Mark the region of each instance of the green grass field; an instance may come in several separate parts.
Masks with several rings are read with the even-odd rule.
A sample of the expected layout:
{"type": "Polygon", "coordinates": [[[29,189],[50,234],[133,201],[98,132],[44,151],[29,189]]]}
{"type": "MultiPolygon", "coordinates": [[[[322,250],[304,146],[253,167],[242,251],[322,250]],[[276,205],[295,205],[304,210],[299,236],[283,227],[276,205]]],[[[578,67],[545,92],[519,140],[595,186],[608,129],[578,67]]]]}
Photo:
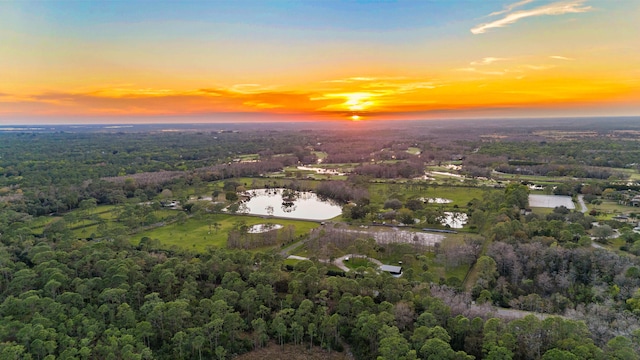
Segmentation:
{"type": "Polygon", "coordinates": [[[246,161],[257,160],[261,157],[257,154],[246,154],[242,155],[239,155],[238,158],[243,161],[246,161]]]}
{"type": "Polygon", "coordinates": [[[260,217],[220,214],[208,214],[198,218],[190,218],[183,224],[173,223],[162,227],[156,228],[138,233],[132,237],[131,242],[137,245],[143,237],[147,237],[159,240],[163,247],[170,247],[175,246],[199,250],[203,250],[210,246],[217,247],[222,247],[226,246],[227,236],[228,232],[233,228],[236,222],[243,221],[249,226],[259,224],[271,223],[286,226],[291,225],[295,226],[295,234],[296,238],[301,238],[307,235],[311,229],[319,226],[320,224],[313,222],[283,219],[265,219],[260,217]],[[213,224],[217,223],[221,226],[216,230],[213,224]]]}
{"type": "Polygon", "coordinates": [[[640,179],[640,173],[639,171],[635,169],[619,168],[612,168],[611,171],[615,172],[619,172],[629,176],[629,180],[635,181],[639,181],[640,179]]]}
{"type": "Polygon", "coordinates": [[[368,268],[377,269],[378,267],[377,265],[371,262],[364,258],[360,258],[356,257],[354,258],[350,258],[349,261],[344,260],[344,265],[353,270],[357,269],[361,267],[368,268]]]}
{"type": "MultiPolygon", "coordinates": [[[[435,198],[444,198],[452,200],[452,203],[446,204],[442,204],[446,207],[452,207],[457,204],[460,207],[466,207],[467,203],[474,198],[481,199],[485,191],[502,191],[490,188],[485,189],[470,187],[442,186],[433,186],[433,184],[427,183],[426,188],[422,188],[408,184],[375,183],[370,185],[369,190],[372,203],[382,204],[389,198],[397,197],[401,200],[405,200],[416,197],[435,198]]],[[[440,204],[432,204],[429,206],[436,206],[440,204]]]]}
{"type": "Polygon", "coordinates": [[[328,155],[326,152],[318,151],[313,151],[312,153],[319,159],[326,159],[328,155]]]}
{"type": "Polygon", "coordinates": [[[618,204],[617,201],[611,200],[603,200],[601,205],[593,205],[589,204],[588,206],[590,209],[594,209],[601,214],[596,217],[601,220],[611,219],[613,216],[632,212],[637,212],[638,208],[634,208],[630,206],[622,205],[618,204]]]}

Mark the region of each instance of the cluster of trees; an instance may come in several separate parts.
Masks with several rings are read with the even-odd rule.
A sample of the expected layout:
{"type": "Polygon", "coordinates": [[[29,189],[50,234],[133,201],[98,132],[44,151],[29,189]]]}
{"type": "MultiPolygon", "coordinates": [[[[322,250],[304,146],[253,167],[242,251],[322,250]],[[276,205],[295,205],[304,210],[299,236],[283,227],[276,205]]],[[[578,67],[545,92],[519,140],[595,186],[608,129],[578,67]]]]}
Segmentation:
{"type": "MultiPolygon", "coordinates": [[[[640,352],[640,264],[636,258],[591,247],[590,235],[607,239],[606,233],[618,229],[628,250],[640,255],[640,239],[629,228],[614,222],[592,229],[593,217],[561,207],[544,216],[521,212],[528,207],[528,191],[525,185],[511,184],[501,191],[490,191],[466,205],[471,230],[482,235],[428,249],[393,239],[382,245],[346,228],[323,226],[310,235],[307,251],[325,259],[347,251],[363,254],[398,253],[407,269],[400,280],[364,269],[336,275],[320,262],[302,261],[288,268],[276,252],[212,249],[199,253],[176,249],[161,249],[158,241],[147,238],[132,247],[128,233],[158,221],[159,193],[168,198],[208,181],[258,175],[318,159],[313,151],[326,151],[328,163],[362,163],[348,181],[292,182],[286,188],[305,191],[314,188],[318,194],[345,203],[343,217],[348,220],[377,221],[381,218],[409,223],[416,217],[438,223],[445,207],[425,204],[420,198],[387,193],[379,203],[372,204],[367,189],[370,178],[408,178],[422,173],[424,162],[463,157],[469,173],[484,176],[492,169],[608,179],[612,167],[630,167],[638,156],[637,142],[592,140],[532,142],[516,130],[508,141],[476,142],[480,130],[425,129],[421,132],[378,130],[366,134],[322,131],[126,134],[73,133],[0,134],[0,359],[146,359],[229,358],[273,342],[280,345],[288,343],[341,351],[347,344],[357,359],[637,359],[640,352]],[[529,311],[561,314],[566,317],[498,316],[489,304],[529,311]],[[47,226],[35,237],[32,217],[80,208],[47,226]],[[114,214],[118,226],[105,230],[103,220],[93,211],[98,204],[118,204],[114,214]],[[467,279],[445,278],[426,264],[441,264],[445,270],[475,266],[467,279]],[[98,224],[95,241],[78,241],[70,229],[98,224]],[[259,162],[233,162],[243,154],[259,154],[259,162]],[[407,153],[408,145],[422,149],[420,157],[407,153]]],[[[250,235],[241,222],[228,235],[228,247],[244,249],[284,244],[293,240],[293,227],[250,235]]],[[[587,201],[597,201],[599,196],[622,196],[602,182],[583,186],[578,182],[558,185],[554,193],[584,194],[587,201]]],[[[179,222],[212,210],[197,202],[174,216],[179,222]]],[[[230,179],[222,189],[229,199],[247,185],[230,179]]],[[[276,187],[281,181],[261,180],[276,187]]]]}
{"type": "Polygon", "coordinates": [[[548,165],[514,165],[502,164],[495,167],[495,171],[512,174],[531,175],[543,176],[562,177],[564,176],[580,178],[607,179],[611,178],[622,179],[626,178],[626,176],[618,172],[614,172],[609,169],[593,167],[589,167],[570,165],[556,165],[552,164],[548,165]]]}
{"type": "MultiPolygon", "coordinates": [[[[495,160],[504,159],[505,154],[510,159],[534,163],[539,163],[552,165],[569,165],[568,169],[575,171],[591,171],[594,176],[598,170],[582,168],[585,167],[628,168],[633,166],[637,161],[640,152],[635,141],[623,140],[613,140],[606,133],[594,139],[575,139],[571,141],[546,140],[542,141],[501,141],[477,143],[478,154],[492,156],[495,160]]],[[[561,171],[558,167],[554,166],[555,170],[550,171],[561,171]]],[[[544,166],[538,171],[543,171],[544,166]]],[[[505,164],[504,160],[499,162],[505,164]]]]}
{"type": "Polygon", "coordinates": [[[132,248],[125,236],[109,242],[83,242],[65,238],[55,240],[26,238],[10,228],[3,228],[0,249],[2,272],[0,279],[0,358],[119,359],[147,359],[226,358],[264,346],[269,342],[302,344],[340,351],[346,343],[358,359],[446,359],[499,358],[532,359],[570,353],[580,358],[597,359],[625,356],[634,359],[639,345],[625,338],[595,339],[606,343],[599,348],[584,323],[560,318],[539,319],[532,317],[511,321],[494,318],[489,311],[480,317],[469,318],[454,311],[433,294],[429,285],[372,273],[362,273],[357,276],[328,276],[325,266],[307,261],[299,262],[290,272],[284,270],[281,258],[271,253],[218,250],[196,253],[184,251],[159,251],[151,240],[132,248]]]}
{"type": "Polygon", "coordinates": [[[328,182],[323,182],[318,185],[315,190],[317,195],[338,201],[342,203],[346,203],[351,201],[366,202],[369,200],[369,193],[365,188],[353,186],[347,182],[343,181],[332,181],[328,182]]]}
{"type": "Polygon", "coordinates": [[[394,179],[395,178],[412,178],[424,174],[424,163],[419,159],[415,158],[414,161],[405,161],[393,163],[367,164],[361,165],[353,169],[353,173],[374,178],[394,179]]]}

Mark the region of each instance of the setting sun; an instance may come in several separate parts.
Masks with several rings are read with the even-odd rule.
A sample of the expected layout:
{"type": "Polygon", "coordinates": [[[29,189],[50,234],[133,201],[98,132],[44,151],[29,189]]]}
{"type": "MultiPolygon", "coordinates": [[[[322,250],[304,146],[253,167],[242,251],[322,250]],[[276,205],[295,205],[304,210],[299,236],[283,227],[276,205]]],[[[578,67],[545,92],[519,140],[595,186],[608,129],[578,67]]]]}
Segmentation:
{"type": "Polygon", "coordinates": [[[352,115],[351,118],[352,121],[360,121],[361,119],[362,118],[358,115],[352,115]]]}
{"type": "Polygon", "coordinates": [[[373,94],[365,92],[359,92],[357,93],[343,94],[348,99],[344,104],[352,111],[361,111],[366,109],[374,105],[374,102],[370,100],[373,94]]]}

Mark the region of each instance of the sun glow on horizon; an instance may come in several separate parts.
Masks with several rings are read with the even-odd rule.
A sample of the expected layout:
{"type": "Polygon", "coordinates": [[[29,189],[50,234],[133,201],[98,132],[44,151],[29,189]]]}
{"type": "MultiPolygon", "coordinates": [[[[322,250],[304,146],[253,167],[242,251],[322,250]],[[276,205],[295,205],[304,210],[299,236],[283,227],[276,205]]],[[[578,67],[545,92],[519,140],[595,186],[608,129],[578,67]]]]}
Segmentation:
{"type": "Polygon", "coordinates": [[[45,2],[0,2],[0,21],[9,31],[0,31],[0,69],[0,122],[45,121],[68,117],[139,117],[141,122],[162,121],[162,117],[272,121],[283,119],[355,121],[499,116],[504,117],[534,116],[538,114],[640,116],[640,50],[637,46],[637,6],[631,3],[600,0],[553,0],[546,4],[524,0],[501,6],[493,2],[482,2],[462,14],[459,9],[468,5],[465,1],[411,2],[399,7],[393,2],[365,2],[345,3],[309,0],[292,7],[294,3],[249,0],[242,7],[233,2],[196,2],[183,11],[177,11],[178,2],[160,2],[152,7],[147,1],[98,2],[96,6],[105,9],[103,16],[94,19],[94,10],[69,1],[53,0],[45,2]],[[367,17],[354,16],[365,10],[367,17]],[[434,27],[424,28],[425,19],[434,27]],[[279,26],[292,20],[288,28],[279,26]]]}

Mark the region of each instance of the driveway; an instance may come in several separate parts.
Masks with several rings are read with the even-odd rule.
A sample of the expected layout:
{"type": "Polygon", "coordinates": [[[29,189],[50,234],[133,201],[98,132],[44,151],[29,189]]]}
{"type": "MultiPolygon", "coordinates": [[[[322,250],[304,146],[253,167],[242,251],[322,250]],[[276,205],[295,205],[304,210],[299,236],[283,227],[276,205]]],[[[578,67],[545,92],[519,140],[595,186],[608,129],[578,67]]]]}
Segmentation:
{"type": "Polygon", "coordinates": [[[382,266],[383,265],[379,260],[361,255],[357,254],[348,254],[334,260],[334,265],[335,265],[341,269],[346,272],[350,271],[350,270],[344,263],[344,261],[348,258],[364,258],[378,266],[382,266]]]}
{"type": "Polygon", "coordinates": [[[584,201],[584,196],[581,194],[580,194],[577,196],[578,202],[581,208],[580,210],[582,213],[586,213],[588,209],[585,202],[584,201]]]}
{"type": "MultiPolygon", "coordinates": [[[[349,272],[351,269],[346,266],[343,262],[348,258],[364,258],[378,266],[382,266],[383,265],[379,260],[361,255],[357,254],[348,254],[334,260],[333,264],[345,272],[349,272]]],[[[300,256],[293,255],[289,255],[286,259],[303,260],[309,260],[309,258],[300,256]]],[[[325,263],[329,263],[329,260],[325,259],[319,259],[319,261],[325,263]]]]}

